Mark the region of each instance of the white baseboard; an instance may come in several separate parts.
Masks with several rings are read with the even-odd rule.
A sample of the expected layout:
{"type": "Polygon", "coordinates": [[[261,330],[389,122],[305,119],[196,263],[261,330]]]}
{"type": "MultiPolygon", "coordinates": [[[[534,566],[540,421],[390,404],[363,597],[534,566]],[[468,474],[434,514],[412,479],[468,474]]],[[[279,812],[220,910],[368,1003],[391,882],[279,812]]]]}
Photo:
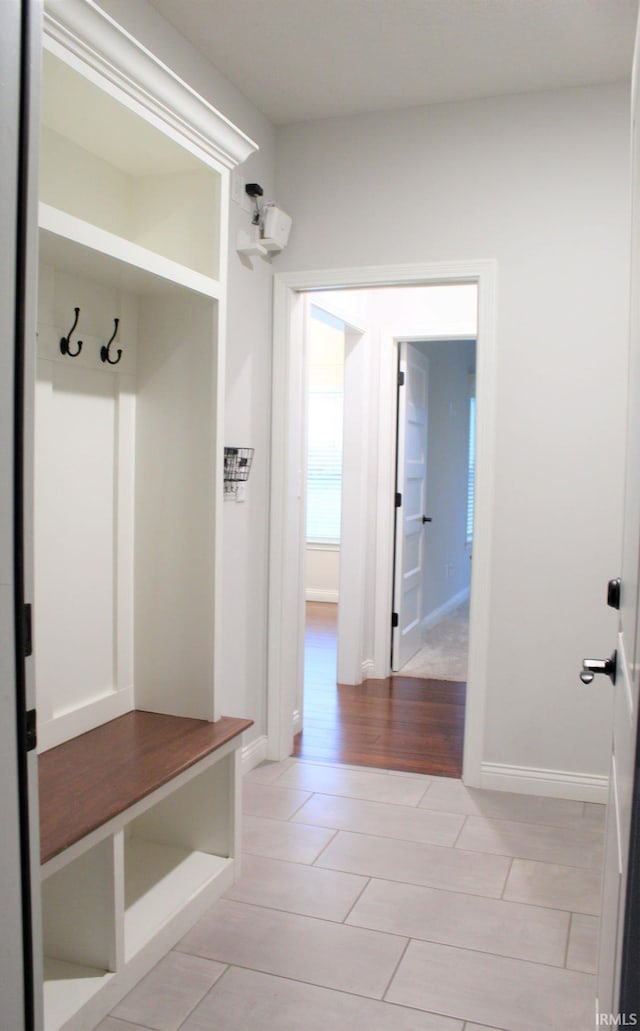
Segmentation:
{"type": "Polygon", "coordinates": [[[428,614],[423,618],[421,623],[423,631],[428,629],[435,624],[469,598],[470,592],[468,586],[450,598],[443,604],[428,614]]]}
{"type": "Polygon", "coordinates": [[[267,736],[263,735],[241,749],[241,775],[244,775],[257,766],[267,758],[267,736]]]}
{"type": "Polygon", "coordinates": [[[373,660],[369,659],[362,662],[362,680],[372,679],[375,671],[375,664],[373,660]]]}
{"type": "Polygon", "coordinates": [[[567,771],[550,770],[485,762],[481,764],[480,781],[476,786],[487,789],[508,791],[518,793],[599,803],[606,803],[608,798],[608,777],[567,771]]]}
{"type": "Polygon", "coordinates": [[[293,713],[293,730],[294,736],[302,730],[302,714],[299,709],[295,709],[293,713]]]}
{"type": "Polygon", "coordinates": [[[305,597],[306,601],[311,601],[337,604],[339,599],[339,593],[337,589],[328,589],[306,588],[305,593],[305,597]]]}

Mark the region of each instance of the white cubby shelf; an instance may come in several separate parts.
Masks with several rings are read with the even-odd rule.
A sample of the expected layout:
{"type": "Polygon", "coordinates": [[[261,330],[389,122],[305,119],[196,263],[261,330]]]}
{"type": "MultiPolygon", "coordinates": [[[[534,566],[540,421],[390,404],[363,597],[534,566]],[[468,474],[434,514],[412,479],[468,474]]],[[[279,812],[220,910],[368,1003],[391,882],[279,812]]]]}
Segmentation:
{"type": "Polygon", "coordinates": [[[100,1020],[136,979],[169,949],[216,898],[232,884],[237,872],[239,849],[239,744],[251,721],[224,717],[215,723],[138,711],[129,713],[46,752],[39,759],[41,814],[42,903],[44,935],[45,1029],[50,1030],[82,1028],[100,1020]]]}

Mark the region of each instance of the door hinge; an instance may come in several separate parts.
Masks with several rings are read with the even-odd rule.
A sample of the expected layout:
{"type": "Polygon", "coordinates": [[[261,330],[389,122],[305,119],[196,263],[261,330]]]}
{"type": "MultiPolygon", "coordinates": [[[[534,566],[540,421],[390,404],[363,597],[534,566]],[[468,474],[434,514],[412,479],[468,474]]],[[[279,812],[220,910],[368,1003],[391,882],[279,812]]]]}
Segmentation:
{"type": "Polygon", "coordinates": [[[405,384],[405,372],[401,370],[398,373],[398,381],[397,379],[398,386],[404,386],[405,384]]]}
{"type": "Polygon", "coordinates": [[[398,508],[402,506],[402,494],[398,492],[396,492],[395,497],[395,507],[398,508]]]}
{"type": "Polygon", "coordinates": [[[33,651],[32,642],[32,608],[31,604],[25,604],[23,610],[22,633],[22,640],[23,654],[25,658],[30,657],[33,651]]]}
{"type": "Polygon", "coordinates": [[[24,737],[24,743],[25,751],[31,751],[35,749],[37,745],[37,726],[36,709],[30,709],[25,714],[24,737]]]}
{"type": "Polygon", "coordinates": [[[397,612],[393,612],[392,614],[392,618],[391,623],[393,629],[397,628],[399,624],[399,617],[397,612]]]}

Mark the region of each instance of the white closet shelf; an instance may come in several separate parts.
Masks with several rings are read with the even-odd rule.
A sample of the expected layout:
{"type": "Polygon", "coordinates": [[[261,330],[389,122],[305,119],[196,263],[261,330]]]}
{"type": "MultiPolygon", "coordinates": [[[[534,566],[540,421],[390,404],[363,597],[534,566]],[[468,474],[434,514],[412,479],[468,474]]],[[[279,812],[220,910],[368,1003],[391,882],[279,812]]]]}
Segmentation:
{"type": "Polygon", "coordinates": [[[50,205],[39,202],[40,255],[42,260],[70,272],[88,277],[118,288],[129,289],[142,294],[160,292],[177,288],[187,289],[216,300],[220,297],[220,285],[219,281],[82,220],[50,205]]]}
{"type": "Polygon", "coordinates": [[[113,973],[78,964],[74,964],[44,957],[44,995],[45,1031],[54,1031],[62,1026],[85,1004],[114,977],[113,973]]]}
{"type": "Polygon", "coordinates": [[[215,886],[215,895],[219,894],[233,883],[234,859],[133,838],[125,844],[125,962],[130,959],[160,931],[176,912],[184,908],[186,899],[191,900],[215,886]],[[220,880],[225,880],[224,885],[216,884],[220,880]]]}

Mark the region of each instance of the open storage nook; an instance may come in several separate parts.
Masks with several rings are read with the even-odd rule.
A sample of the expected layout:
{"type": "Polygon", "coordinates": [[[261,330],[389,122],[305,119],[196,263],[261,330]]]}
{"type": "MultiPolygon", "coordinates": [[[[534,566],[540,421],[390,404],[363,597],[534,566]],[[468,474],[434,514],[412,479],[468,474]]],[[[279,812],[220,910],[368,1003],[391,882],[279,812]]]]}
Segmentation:
{"type": "Polygon", "coordinates": [[[238,740],[251,721],[227,718],[212,722],[134,711],[50,750],[40,757],[42,892],[44,955],[45,1028],[49,1031],[91,1027],[155,963],[215,898],[234,881],[239,850],[238,740]]]}
{"type": "Polygon", "coordinates": [[[221,717],[216,701],[220,577],[227,232],[230,173],[256,146],[89,0],[45,4],[39,216],[39,301],[34,431],[34,645],[40,755],[46,1028],[84,1028],[107,1012],[235,877],[237,822],[237,749],[248,722],[221,717]],[[147,787],[138,793],[140,770],[147,787]]]}

